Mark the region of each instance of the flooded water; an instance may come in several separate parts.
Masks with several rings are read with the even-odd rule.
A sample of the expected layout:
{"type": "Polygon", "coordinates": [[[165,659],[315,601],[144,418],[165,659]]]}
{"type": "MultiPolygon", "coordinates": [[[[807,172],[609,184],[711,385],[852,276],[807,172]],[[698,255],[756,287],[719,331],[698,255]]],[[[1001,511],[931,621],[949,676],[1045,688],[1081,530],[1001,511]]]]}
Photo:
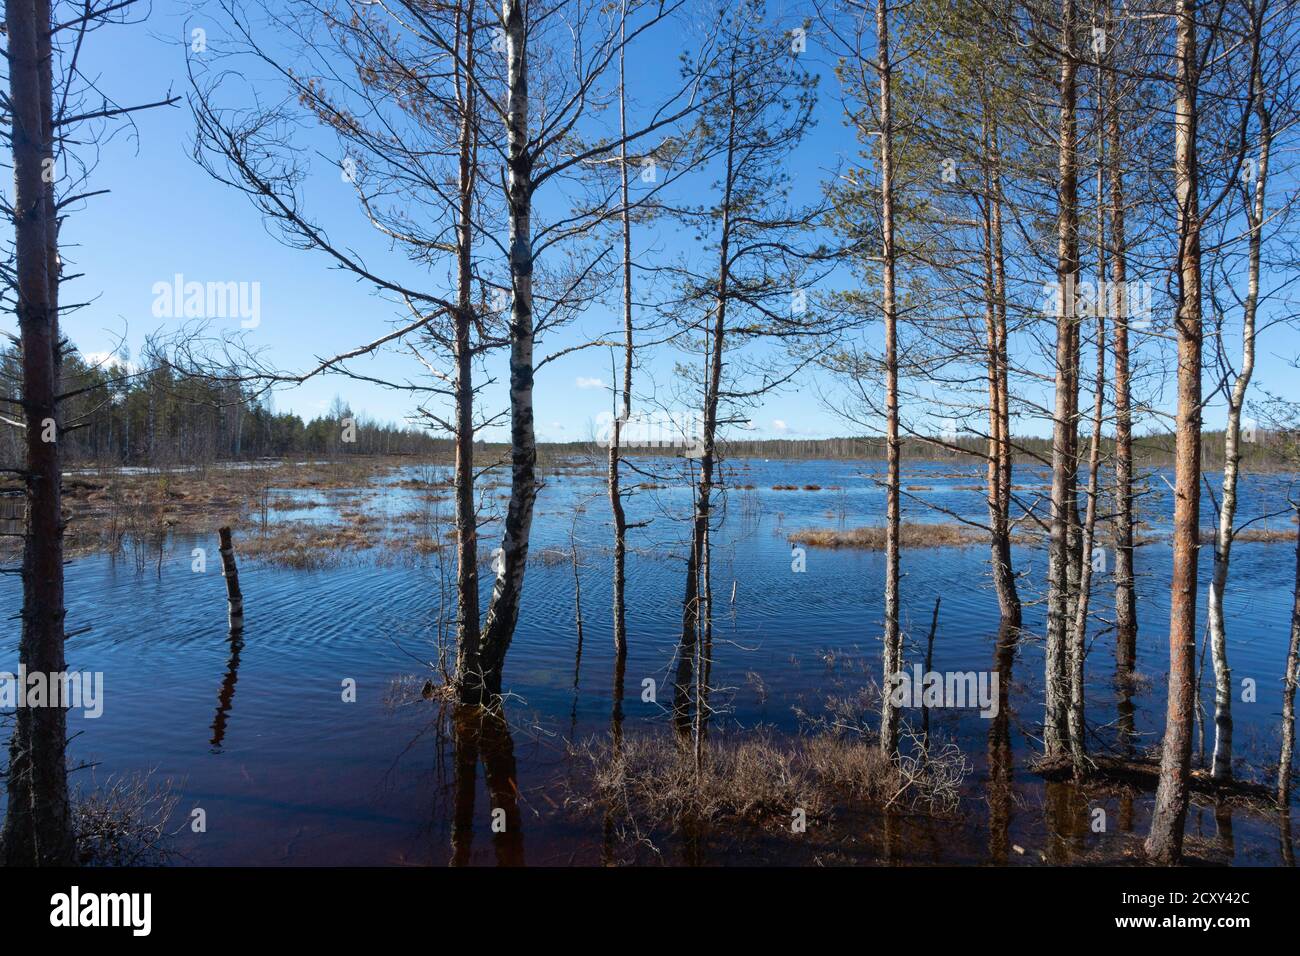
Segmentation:
{"type": "MultiPolygon", "coordinates": [[[[442,601],[437,556],[409,561],[382,549],[356,552],[335,566],[303,571],[241,558],[247,625],[240,640],[229,639],[216,537],[174,536],[159,563],[98,555],[74,560],[67,574],[68,629],[91,628],[68,641],[69,669],[104,672],[104,715],[69,717],[74,785],[85,789],[119,774],[150,772],[156,784],[168,780],[180,798],[173,824],[181,862],[197,864],[296,864],[597,863],[610,858],[602,820],[566,809],[563,784],[576,773],[566,743],[609,733],[613,690],[608,505],[599,468],[566,467],[547,474],[538,509],[521,620],[506,663],[510,740],[480,741],[489,772],[468,778],[435,704],[420,699],[442,601]],[[584,642],[578,663],[571,536],[579,555],[584,642]],[[492,811],[505,797],[511,818],[508,836],[492,833],[492,811]],[[195,547],[206,548],[206,572],[191,570],[195,547]],[[194,808],[206,815],[206,833],[188,826],[194,808]],[[356,681],[355,703],[343,700],[348,680],[356,681]]],[[[851,527],[884,521],[883,463],[735,460],[726,464],[725,518],[714,536],[716,726],[727,733],[766,724],[778,734],[798,731],[797,709],[817,714],[829,696],[850,696],[878,678],[884,553],[807,548],[805,571],[794,571],[788,534],[801,529],[851,527]]],[[[973,765],[957,815],[944,822],[909,816],[842,818],[836,858],[865,863],[1071,862],[1107,855],[1109,834],[1146,831],[1151,796],[1086,800],[1066,784],[1047,785],[1027,770],[1042,720],[1041,592],[1046,554],[1037,547],[1016,547],[1028,636],[998,660],[997,605],[989,577],[987,545],[904,552],[902,591],[907,663],[921,662],[936,598],[942,598],[933,652],[935,671],[1000,671],[1010,678],[1007,708],[992,722],[973,710],[933,712],[930,727],[956,741],[973,765]],[[1092,831],[1097,807],[1107,812],[1107,831],[1092,831]]],[[[631,535],[624,733],[671,734],[666,712],[680,620],[689,486],[658,479],[631,499],[629,520],[649,522],[631,535]],[[659,703],[642,702],[646,680],[656,681],[659,703]]],[[[1294,583],[1294,548],[1286,543],[1239,543],[1235,549],[1226,610],[1234,679],[1254,678],[1258,699],[1233,705],[1241,773],[1269,780],[1279,747],[1276,729],[1294,583]]],[[[1148,542],[1137,551],[1140,628],[1133,720],[1140,749],[1159,742],[1166,689],[1169,474],[1153,473],[1140,504],[1148,542]]],[[[1282,859],[1275,816],[1192,808],[1187,827],[1236,864],[1276,864],[1282,859]]],[[[417,474],[415,467],[392,474],[383,488],[319,493],[312,507],[272,511],[270,520],[332,521],[340,510],[451,511],[451,503],[396,484],[417,474]]],[[[967,465],[909,465],[904,480],[913,495],[977,520],[985,517],[980,473],[967,465]]],[[[1120,703],[1114,688],[1114,635],[1098,622],[1088,654],[1088,717],[1095,751],[1114,746],[1120,703]]],[[[814,862],[760,832],[746,839],[663,850],[663,862],[814,862]]],[[[1242,518],[1287,510],[1290,477],[1247,475],[1240,508],[1242,518]]],[[[1045,491],[1046,473],[1021,467],[1014,478],[1025,502],[1045,491]]],[[[909,496],[905,521],[951,521],[909,496]]],[[[1103,617],[1110,612],[1112,579],[1095,579],[1094,606],[1103,617]]],[[[16,624],[10,619],[0,669],[16,669],[16,624]]],[[[17,612],[20,582],[5,575],[0,600],[17,612]]],[[[485,493],[501,509],[502,487],[485,493]]],[[[1293,527],[1284,513],[1270,526],[1293,527]]]]}

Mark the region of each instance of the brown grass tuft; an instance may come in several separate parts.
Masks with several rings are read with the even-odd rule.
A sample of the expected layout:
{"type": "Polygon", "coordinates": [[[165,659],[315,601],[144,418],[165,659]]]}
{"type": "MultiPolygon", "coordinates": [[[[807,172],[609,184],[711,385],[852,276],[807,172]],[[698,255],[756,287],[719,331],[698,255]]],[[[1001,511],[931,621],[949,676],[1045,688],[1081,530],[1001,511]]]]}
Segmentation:
{"type": "MultiPolygon", "coordinates": [[[[849,529],[810,529],[797,531],[789,535],[789,542],[824,548],[850,548],[864,550],[884,550],[886,545],[886,528],[882,526],[868,526],[849,529]]],[[[900,544],[905,548],[964,547],[987,540],[977,529],[959,524],[926,524],[909,522],[900,524],[900,544]]]]}

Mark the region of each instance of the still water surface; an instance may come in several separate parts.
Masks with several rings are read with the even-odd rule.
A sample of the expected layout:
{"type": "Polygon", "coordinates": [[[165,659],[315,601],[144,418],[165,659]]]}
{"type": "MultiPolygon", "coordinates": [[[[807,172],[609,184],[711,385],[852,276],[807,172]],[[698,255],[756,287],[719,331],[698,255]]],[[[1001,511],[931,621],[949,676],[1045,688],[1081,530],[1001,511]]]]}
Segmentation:
{"type": "MultiPolygon", "coordinates": [[[[376,548],[320,570],[294,570],[246,559],[240,562],[247,628],[233,645],[226,632],[225,598],[214,536],[169,539],[160,567],[99,555],[75,560],[67,575],[68,629],[92,627],[69,641],[69,668],[105,673],[104,716],[69,718],[76,785],[86,788],[117,774],[148,772],[179,792],[176,848],[192,864],[446,864],[452,856],[457,789],[453,746],[434,705],[419,699],[440,606],[437,557],[413,562],[376,548]],[[193,834],[184,819],[198,806],[206,812],[207,832],[193,834]],[[416,674],[416,695],[394,692],[394,681],[416,674]],[[191,571],[194,547],[207,549],[207,572],[191,571]],[[356,703],[341,699],[344,680],[356,681],[356,703]]],[[[797,731],[796,708],[818,713],[828,696],[849,696],[878,677],[884,553],[808,548],[804,573],[792,572],[790,531],[881,523],[885,507],[880,462],[734,460],[726,464],[725,517],[714,537],[715,662],[712,670],[722,730],[770,726],[777,734],[797,731]]],[[[597,863],[609,858],[600,821],[564,809],[561,783],[574,773],[565,742],[609,733],[613,681],[607,503],[597,469],[562,468],[548,474],[540,495],[522,616],[506,666],[520,831],[504,842],[489,830],[493,796],[479,774],[473,811],[461,779],[460,862],[597,863]],[[573,569],[567,558],[571,535],[580,556],[584,643],[577,673],[573,569]]],[[[1042,606],[1026,607],[1027,638],[1010,662],[1009,718],[1010,780],[990,785],[990,722],[967,710],[936,713],[931,726],[956,740],[975,768],[965,785],[961,810],[952,821],[842,816],[835,860],[865,863],[1040,863],[1107,858],[1106,836],[1090,829],[1095,807],[1107,809],[1108,831],[1146,831],[1151,798],[1084,800],[1066,785],[1047,785],[1026,770],[1041,726],[1042,606]]],[[[628,573],[630,647],[624,708],[627,733],[671,733],[662,706],[642,702],[643,681],[653,678],[667,702],[678,628],[690,488],[663,482],[632,497],[629,520],[650,522],[632,534],[628,573]]],[[[1265,779],[1276,764],[1280,685],[1291,615],[1294,550],[1289,544],[1242,543],[1235,550],[1227,609],[1234,678],[1255,678],[1258,701],[1235,706],[1241,772],[1265,779]]],[[[989,579],[986,545],[904,552],[902,597],[908,664],[922,660],[935,599],[942,598],[934,652],[936,671],[987,671],[995,667],[998,609],[989,579]]],[[[1135,723],[1141,748],[1156,743],[1163,727],[1169,570],[1167,474],[1150,474],[1140,508],[1151,542],[1138,550],[1140,625],[1135,723]]],[[[985,516],[980,474],[968,466],[938,462],[908,467],[905,521],[949,521],[919,498],[979,521],[985,516]]],[[[1269,815],[1192,809],[1188,830],[1214,845],[1215,858],[1240,864],[1280,863],[1278,820],[1269,815]]],[[[338,509],[450,514],[451,503],[396,484],[427,470],[394,472],[379,488],[317,494],[319,507],[274,511],[270,520],[336,521],[338,509]]],[[[1088,714],[1095,749],[1115,744],[1114,635],[1098,620],[1088,658],[1088,714]]],[[[663,862],[816,862],[816,854],[758,834],[691,848],[661,847],[663,862]]],[[[1290,476],[1247,475],[1240,508],[1242,519],[1287,510],[1290,476]]],[[[1025,600],[1040,598],[1046,557],[1039,547],[1017,546],[1014,556],[1025,600]]],[[[1014,478],[1026,505],[1046,491],[1046,473],[1022,467],[1014,478]]],[[[10,619],[0,669],[16,669],[16,626],[10,619]]],[[[1107,573],[1094,582],[1098,613],[1109,615],[1111,581],[1107,573]]],[[[19,581],[3,577],[0,598],[14,612],[20,605],[19,581]]],[[[485,492],[499,510],[503,488],[485,492]]],[[[1285,513],[1269,526],[1292,527],[1285,513]]]]}

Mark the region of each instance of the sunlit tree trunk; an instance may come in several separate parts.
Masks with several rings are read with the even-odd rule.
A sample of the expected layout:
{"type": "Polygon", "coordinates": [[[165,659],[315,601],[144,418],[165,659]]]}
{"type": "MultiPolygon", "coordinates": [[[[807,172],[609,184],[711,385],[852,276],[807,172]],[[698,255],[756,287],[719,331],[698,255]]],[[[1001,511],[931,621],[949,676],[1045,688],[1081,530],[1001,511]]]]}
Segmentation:
{"type": "Polygon", "coordinates": [[[1178,347],[1178,396],[1175,456],[1176,463],[1170,622],[1170,664],[1168,701],[1159,782],[1146,849],[1150,859],[1171,865],[1181,859],[1186,814],[1195,699],[1196,661],[1196,616],[1201,426],[1201,259],[1198,187],[1197,125],[1198,62],[1195,0],[1176,0],[1175,191],[1178,205],[1179,283],[1175,324],[1178,347]]]}
{"type": "Polygon", "coordinates": [[[982,105],[982,134],[984,202],[983,221],[983,251],[989,433],[987,445],[987,503],[989,518],[992,575],[1003,624],[1018,628],[1021,621],[1021,607],[1011,561],[1009,472],[1011,463],[1006,367],[1005,270],[1003,259],[1000,184],[996,125],[989,116],[990,108],[986,100],[982,105]]]}
{"type": "Polygon", "coordinates": [[[679,644],[674,709],[678,730],[690,731],[689,699],[695,695],[697,711],[702,707],[698,684],[702,681],[701,664],[702,617],[712,611],[706,602],[707,588],[701,581],[708,568],[707,547],[716,454],[716,430],[723,363],[727,310],[730,292],[730,238],[736,138],[735,123],[734,85],[738,78],[732,71],[732,104],[729,119],[718,265],[718,283],[711,334],[707,337],[708,351],[704,383],[704,395],[698,480],[691,531],[691,547],[688,556],[681,636],[679,644]]]}
{"type": "Polygon", "coordinates": [[[893,180],[892,67],[890,56],[887,0],[877,0],[876,7],[880,100],[882,271],[882,306],[885,330],[886,438],[887,445],[885,626],[883,665],[885,694],[882,703],[881,750],[888,755],[897,750],[901,711],[893,705],[890,692],[894,678],[901,668],[902,643],[899,618],[900,526],[900,452],[898,407],[897,311],[895,292],[896,268],[893,180]]]}
{"type": "MultiPolygon", "coordinates": [[[[1082,527],[1082,540],[1078,590],[1071,627],[1069,662],[1071,676],[1069,726],[1071,758],[1076,775],[1086,771],[1086,735],[1084,681],[1084,657],[1093,565],[1091,557],[1094,546],[1097,514],[1101,434],[1104,400],[1105,370],[1105,321],[1099,300],[1097,320],[1097,360],[1092,428],[1089,453],[1089,471],[1086,494],[1086,509],[1082,527]]],[[[1099,261],[1098,276],[1105,275],[1104,251],[1099,261]]],[[[1099,252],[1102,246],[1099,226],[1099,252]]],[[[1101,177],[1099,171],[1098,184],[1100,193],[1101,177]]]]}
{"type": "Polygon", "coordinates": [[[1263,80],[1257,58],[1254,79],[1260,140],[1253,201],[1247,212],[1249,228],[1247,296],[1243,304],[1242,363],[1228,396],[1227,421],[1225,429],[1221,504],[1215,537],[1214,562],[1208,598],[1208,618],[1210,646],[1215,679],[1215,735],[1211,777],[1219,782],[1232,779],[1232,676],[1228,661],[1223,602],[1233,544],[1240,462],[1241,424],[1246,392],[1255,364],[1255,325],[1260,285],[1260,266],[1266,183],[1268,172],[1271,124],[1264,102],[1263,80]]]}
{"type": "Polygon", "coordinates": [[[1289,806],[1295,731],[1295,700],[1297,687],[1300,682],[1300,509],[1298,509],[1293,608],[1289,646],[1284,677],[1281,728],[1281,746],[1277,784],[1277,797],[1279,806],[1284,812],[1289,806]]]}
{"type": "Polygon", "coordinates": [[[994,287],[997,376],[998,466],[998,550],[999,598],[1003,621],[1011,626],[1013,637],[1022,622],[1022,606],[1011,556],[1011,516],[1013,452],[1010,417],[1009,354],[1007,314],[1007,290],[1004,245],[1002,180],[999,130],[995,122],[990,133],[993,159],[993,187],[991,197],[991,229],[994,287]]]}
{"type": "MultiPolygon", "coordinates": [[[[1133,459],[1130,387],[1129,316],[1127,290],[1127,244],[1125,219],[1124,159],[1119,98],[1120,81],[1117,76],[1109,87],[1107,127],[1111,248],[1110,261],[1112,293],[1107,299],[1113,311],[1113,345],[1115,369],[1114,397],[1115,413],[1115,516],[1114,521],[1115,555],[1116,663],[1122,681],[1127,681],[1135,665],[1137,627],[1134,569],[1133,459]]],[[[1113,33],[1113,18],[1107,17],[1107,33],[1113,33]]]]}
{"type": "MultiPolygon", "coordinates": [[[[1086,741],[1084,665],[1091,591],[1099,486],[1101,434],[1104,410],[1106,342],[1106,311],[1109,298],[1105,291],[1107,267],[1104,208],[1106,159],[1105,128],[1099,124],[1097,132],[1096,222],[1097,286],[1094,302],[1096,318],[1096,368],[1094,382],[1094,403],[1091,424],[1085,516],[1082,523],[1077,590],[1070,627],[1069,652],[1070,688],[1069,730],[1071,759],[1076,776],[1086,772],[1086,741]]],[[[1098,100],[1105,102],[1105,77],[1099,58],[1097,66],[1098,100]]]]}
{"type": "Polygon", "coordinates": [[[1060,120],[1058,132],[1057,305],[1055,391],[1052,451],[1051,516],[1049,552],[1044,744],[1048,757],[1058,757],[1066,751],[1070,688],[1067,668],[1069,624],[1069,598],[1073,493],[1072,472],[1074,405],[1071,395],[1075,380],[1072,370],[1077,280],[1079,267],[1076,120],[1076,63],[1073,40],[1075,14],[1073,0],[1063,0],[1061,9],[1060,120]]]}
{"type": "MultiPolygon", "coordinates": [[[[622,253],[624,349],[620,405],[617,384],[615,388],[615,416],[612,426],[608,463],[608,492],[614,528],[612,605],[616,667],[621,667],[627,653],[626,607],[625,602],[626,517],[620,485],[620,462],[622,427],[630,420],[633,350],[631,228],[629,201],[629,175],[626,139],[620,147],[622,253]]],[[[619,100],[620,136],[627,137],[625,54],[620,49],[619,66],[619,100]]],[[[625,41],[626,0],[623,5],[620,38],[625,41]]]]}
{"type": "Polygon", "coordinates": [[[486,704],[500,695],[504,662],[518,619],[529,547],[532,518],[537,492],[533,392],[534,375],[533,352],[534,348],[531,225],[534,162],[529,139],[529,99],[525,0],[503,0],[502,15],[506,38],[508,207],[510,240],[509,265],[513,291],[510,320],[509,386],[511,409],[511,488],[501,549],[497,561],[498,570],[481,639],[462,683],[462,699],[486,704]]]}

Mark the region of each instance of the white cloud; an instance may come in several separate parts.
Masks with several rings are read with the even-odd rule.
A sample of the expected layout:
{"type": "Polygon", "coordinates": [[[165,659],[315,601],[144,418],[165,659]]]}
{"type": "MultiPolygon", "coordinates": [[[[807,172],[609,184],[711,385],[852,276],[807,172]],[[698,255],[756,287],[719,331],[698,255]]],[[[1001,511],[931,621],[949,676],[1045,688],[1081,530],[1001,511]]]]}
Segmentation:
{"type": "Polygon", "coordinates": [[[774,430],[780,433],[785,433],[789,431],[789,427],[785,421],[781,419],[773,419],[772,426],[774,430]]]}
{"type": "Polygon", "coordinates": [[[579,376],[575,382],[577,388],[582,389],[602,389],[606,387],[602,380],[598,378],[583,377],[579,376]]]}

